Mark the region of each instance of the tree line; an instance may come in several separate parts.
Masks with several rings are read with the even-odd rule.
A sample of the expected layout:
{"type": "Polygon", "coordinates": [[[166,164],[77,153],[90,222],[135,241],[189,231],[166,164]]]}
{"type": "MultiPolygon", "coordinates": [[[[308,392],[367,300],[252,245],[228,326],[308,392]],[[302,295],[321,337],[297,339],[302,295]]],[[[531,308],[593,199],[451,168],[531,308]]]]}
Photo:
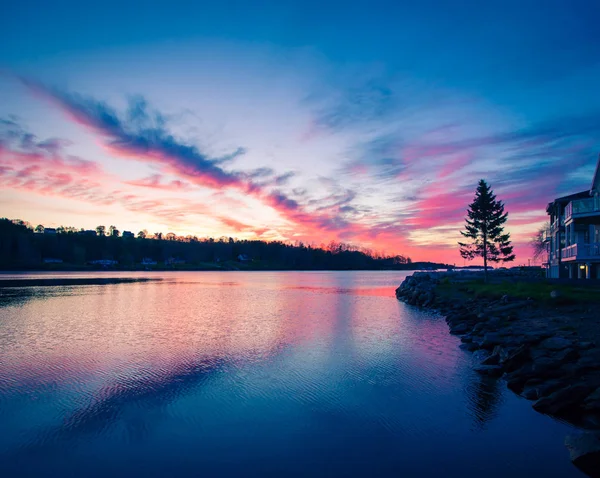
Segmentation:
{"type": "Polygon", "coordinates": [[[243,262],[246,268],[284,269],[298,270],[401,269],[413,268],[411,258],[401,255],[384,255],[371,250],[337,242],[317,246],[313,244],[309,245],[300,242],[293,244],[281,241],[241,240],[229,237],[213,238],[199,238],[195,236],[180,236],[173,233],[149,233],[145,230],[124,235],[114,226],[99,226],[93,231],[61,226],[55,229],[49,229],[41,225],[34,227],[25,221],[2,218],[0,222],[0,269],[28,269],[37,268],[47,262],[62,262],[66,265],[85,266],[95,261],[117,261],[119,268],[139,268],[142,263],[157,263],[157,267],[176,264],[180,268],[227,268],[227,264],[243,262]]]}

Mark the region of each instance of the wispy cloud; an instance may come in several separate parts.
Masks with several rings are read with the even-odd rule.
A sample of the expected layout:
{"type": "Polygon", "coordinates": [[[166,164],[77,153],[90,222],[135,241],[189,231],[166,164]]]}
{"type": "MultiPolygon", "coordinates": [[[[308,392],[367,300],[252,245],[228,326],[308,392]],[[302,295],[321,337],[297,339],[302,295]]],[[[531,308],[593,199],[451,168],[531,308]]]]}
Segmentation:
{"type": "Polygon", "coordinates": [[[155,174],[148,177],[136,180],[127,181],[124,183],[134,186],[156,189],[165,190],[173,190],[177,191],[190,189],[190,185],[184,181],[178,180],[163,181],[163,176],[159,174],[155,174]]]}
{"type": "MultiPolygon", "coordinates": [[[[487,120],[487,110],[464,99],[437,102],[431,99],[420,107],[392,83],[370,77],[351,82],[337,94],[307,99],[315,135],[298,140],[315,146],[326,138],[335,138],[336,149],[314,150],[318,161],[338,162],[327,178],[319,178],[315,170],[309,178],[302,165],[293,171],[275,171],[286,162],[278,160],[260,164],[261,154],[240,144],[224,154],[208,154],[197,139],[181,136],[169,116],[152,108],[144,96],[132,96],[123,110],[95,98],[49,87],[31,80],[24,80],[30,89],[62,110],[74,122],[85,127],[114,159],[138,161],[150,170],[122,184],[138,201],[144,189],[171,194],[212,190],[210,200],[219,205],[212,215],[227,231],[314,242],[343,240],[413,255],[425,247],[430,258],[438,247],[439,257],[446,256],[456,239],[479,178],[487,179],[515,218],[508,227],[519,240],[544,219],[544,205],[558,194],[582,187],[582,179],[591,175],[600,133],[600,113],[532,124],[510,120],[487,120]],[[225,208],[244,210],[244,197],[258,205],[252,218],[223,212],[225,208]],[[527,213],[529,222],[518,218],[527,213]]],[[[40,141],[23,133],[13,136],[11,151],[53,157],[77,163],[66,154],[69,144],[57,139],[40,141]]],[[[20,171],[23,178],[36,176],[36,169],[20,171]]],[[[15,165],[3,164],[3,171],[15,165]]],[[[68,176],[54,180],[68,182],[68,176]]]]}
{"type": "MultiPolygon", "coordinates": [[[[349,203],[355,198],[356,193],[348,189],[334,192],[318,200],[309,200],[303,205],[276,187],[285,185],[295,174],[291,172],[275,175],[271,168],[260,168],[244,171],[227,170],[223,168],[223,158],[211,158],[199,150],[195,145],[187,144],[169,132],[165,116],[158,112],[151,111],[146,100],[138,96],[130,100],[127,111],[121,114],[104,102],[91,98],[46,87],[36,82],[24,80],[25,84],[37,94],[49,100],[67,114],[71,120],[86,127],[101,138],[104,145],[113,156],[125,159],[129,158],[157,165],[164,173],[179,176],[184,182],[219,190],[231,188],[250,195],[275,210],[286,220],[296,225],[285,232],[289,238],[309,238],[359,240],[367,238],[371,240],[376,236],[372,225],[351,222],[342,216],[353,211],[349,203]]],[[[138,186],[161,188],[179,187],[186,183],[161,183],[159,175],[128,183],[138,186]]],[[[241,223],[231,220],[225,225],[242,230],[248,229],[241,223]]],[[[241,147],[239,155],[245,150],[241,147]]]]}

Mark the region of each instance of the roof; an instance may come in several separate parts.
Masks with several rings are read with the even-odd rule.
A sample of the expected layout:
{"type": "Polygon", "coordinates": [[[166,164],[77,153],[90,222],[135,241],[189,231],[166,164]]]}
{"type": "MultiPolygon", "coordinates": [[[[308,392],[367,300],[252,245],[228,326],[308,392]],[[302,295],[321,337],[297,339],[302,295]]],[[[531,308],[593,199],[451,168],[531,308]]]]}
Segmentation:
{"type": "Polygon", "coordinates": [[[570,201],[574,200],[588,197],[596,192],[600,194],[600,154],[599,154],[596,167],[591,186],[590,190],[583,191],[573,194],[555,199],[547,205],[546,211],[549,215],[552,207],[556,204],[566,205],[570,201]]]}
{"type": "Polygon", "coordinates": [[[596,192],[600,193],[600,154],[599,154],[597,163],[591,186],[590,193],[596,192]]]}
{"type": "Polygon", "coordinates": [[[589,197],[589,191],[585,190],[580,192],[565,196],[557,198],[553,201],[547,205],[546,211],[549,213],[551,208],[554,204],[566,204],[573,200],[589,197]]]}

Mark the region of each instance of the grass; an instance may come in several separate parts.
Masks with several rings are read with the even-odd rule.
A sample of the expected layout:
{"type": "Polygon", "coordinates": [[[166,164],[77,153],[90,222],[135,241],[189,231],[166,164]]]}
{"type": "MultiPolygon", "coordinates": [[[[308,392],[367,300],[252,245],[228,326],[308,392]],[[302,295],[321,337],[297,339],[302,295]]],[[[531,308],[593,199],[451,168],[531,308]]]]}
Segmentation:
{"type": "Polygon", "coordinates": [[[505,295],[512,297],[525,299],[530,298],[536,301],[551,304],[600,303],[600,287],[578,287],[578,285],[549,283],[544,281],[536,282],[519,282],[485,283],[481,280],[460,283],[441,283],[438,291],[443,295],[449,296],[462,293],[484,298],[500,298],[505,295]],[[551,298],[551,291],[558,291],[559,295],[556,299],[551,298]]]}

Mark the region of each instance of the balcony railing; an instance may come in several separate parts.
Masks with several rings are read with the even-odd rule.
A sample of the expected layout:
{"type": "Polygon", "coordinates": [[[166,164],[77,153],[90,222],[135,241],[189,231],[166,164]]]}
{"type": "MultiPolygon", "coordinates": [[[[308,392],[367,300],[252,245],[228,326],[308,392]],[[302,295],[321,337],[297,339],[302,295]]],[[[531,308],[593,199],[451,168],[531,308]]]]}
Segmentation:
{"type": "Polygon", "coordinates": [[[576,257],[577,255],[577,244],[575,244],[562,249],[562,253],[561,254],[563,259],[567,259],[576,257]]]}
{"type": "Polygon", "coordinates": [[[572,259],[572,258],[584,260],[585,259],[600,259],[600,243],[592,243],[588,244],[574,244],[562,249],[562,259],[572,259]]]}
{"type": "Polygon", "coordinates": [[[589,198],[577,200],[569,202],[565,208],[565,215],[566,221],[573,217],[588,215],[596,213],[600,214],[600,196],[597,196],[589,198]]]}
{"type": "Polygon", "coordinates": [[[552,235],[559,230],[559,228],[563,227],[565,224],[565,218],[561,216],[560,220],[556,220],[551,224],[550,231],[550,235],[552,235]]]}

